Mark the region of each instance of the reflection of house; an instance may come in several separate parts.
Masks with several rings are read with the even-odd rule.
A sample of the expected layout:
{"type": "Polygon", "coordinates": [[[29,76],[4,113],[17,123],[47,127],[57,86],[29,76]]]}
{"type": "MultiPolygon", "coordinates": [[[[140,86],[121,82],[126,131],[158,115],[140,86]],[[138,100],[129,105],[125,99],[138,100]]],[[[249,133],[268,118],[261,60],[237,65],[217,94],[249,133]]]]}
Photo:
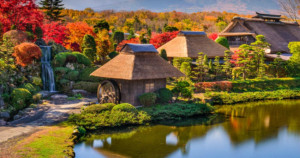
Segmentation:
{"type": "MultiPolygon", "coordinates": [[[[271,45],[271,53],[281,52],[283,53],[289,53],[288,44],[293,41],[300,41],[300,31],[299,24],[294,22],[282,22],[281,19],[282,19],[281,15],[264,14],[258,13],[252,18],[245,18],[235,17],[232,21],[218,36],[226,37],[228,40],[232,51],[237,50],[238,47],[243,44],[249,44],[255,41],[256,35],[264,35],[266,39],[271,45]]],[[[277,56],[268,54],[266,56],[270,58],[274,58],[277,56]]],[[[289,54],[285,54],[284,56],[290,56],[289,54]]],[[[284,58],[285,60],[288,58],[284,58]]]]}
{"type": "MultiPolygon", "coordinates": [[[[119,89],[121,94],[121,103],[129,103],[136,106],[139,105],[138,97],[144,93],[153,92],[161,88],[166,88],[166,78],[171,77],[181,77],[185,75],[178,70],[159,56],[157,51],[153,45],[149,44],[126,44],[121,51],[121,53],[113,59],[95,71],[91,75],[93,76],[114,79],[114,82],[116,89],[119,89]]],[[[108,91],[112,91],[109,88],[108,91]]]]}
{"type": "Polygon", "coordinates": [[[224,52],[228,49],[208,38],[205,32],[204,32],[183,31],[182,31],[178,33],[177,37],[173,39],[164,45],[159,48],[158,49],[159,53],[162,49],[165,49],[167,53],[168,58],[171,60],[175,57],[189,57],[194,59],[198,58],[199,54],[197,53],[202,52],[208,56],[208,58],[215,58],[216,56],[223,57],[224,57],[224,52]]]}

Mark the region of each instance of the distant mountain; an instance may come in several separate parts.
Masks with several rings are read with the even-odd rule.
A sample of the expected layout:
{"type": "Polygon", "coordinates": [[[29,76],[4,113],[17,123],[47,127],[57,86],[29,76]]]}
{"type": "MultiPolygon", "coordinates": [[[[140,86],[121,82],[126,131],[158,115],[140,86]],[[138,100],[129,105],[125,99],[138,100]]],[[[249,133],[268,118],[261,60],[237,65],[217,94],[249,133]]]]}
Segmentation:
{"type": "Polygon", "coordinates": [[[89,7],[97,11],[105,10],[109,10],[111,9],[119,11],[120,10],[134,10],[145,9],[157,12],[173,11],[174,10],[184,12],[212,11],[222,11],[233,12],[241,14],[254,14],[255,11],[267,13],[280,13],[280,8],[276,0],[64,0],[65,7],[71,9],[83,10],[85,8],[89,7]]]}

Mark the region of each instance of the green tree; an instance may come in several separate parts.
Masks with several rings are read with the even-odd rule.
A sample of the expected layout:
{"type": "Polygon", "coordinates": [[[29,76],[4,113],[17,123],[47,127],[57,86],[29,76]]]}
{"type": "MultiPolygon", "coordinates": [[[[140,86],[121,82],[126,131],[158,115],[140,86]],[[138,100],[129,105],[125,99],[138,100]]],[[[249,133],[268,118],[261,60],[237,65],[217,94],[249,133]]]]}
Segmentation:
{"type": "Polygon", "coordinates": [[[178,28],[173,26],[169,26],[168,25],[164,26],[164,32],[169,32],[178,31],[178,28]]]}
{"type": "Polygon", "coordinates": [[[221,21],[217,23],[216,26],[217,26],[219,31],[221,32],[222,31],[227,27],[227,23],[223,21],[221,21]]]}
{"type": "Polygon", "coordinates": [[[290,58],[288,63],[289,71],[289,75],[294,76],[300,76],[300,42],[290,42],[288,46],[289,49],[292,54],[291,58],[290,58]]]}
{"type": "Polygon", "coordinates": [[[43,29],[42,31],[41,27],[36,27],[35,30],[35,34],[37,38],[38,39],[42,39],[43,37],[43,29]]]}
{"type": "Polygon", "coordinates": [[[216,42],[225,47],[228,49],[229,49],[229,44],[228,40],[224,37],[218,37],[215,42],[216,42]]]}
{"type": "Polygon", "coordinates": [[[124,40],[124,32],[120,31],[116,31],[113,33],[113,37],[112,37],[114,41],[118,44],[124,40]]]}
{"type": "Polygon", "coordinates": [[[45,10],[46,18],[51,21],[60,21],[61,19],[64,15],[61,14],[61,12],[64,8],[64,4],[63,3],[62,4],[63,0],[41,0],[39,4],[42,5],[41,9],[45,10]]]}
{"type": "Polygon", "coordinates": [[[265,66],[266,68],[265,61],[265,57],[264,59],[266,48],[267,50],[270,46],[270,44],[268,43],[263,35],[257,35],[256,37],[256,41],[252,43],[251,42],[253,57],[254,58],[250,59],[254,61],[255,67],[257,74],[258,77],[263,77],[265,74],[265,66]]]}
{"type": "Polygon", "coordinates": [[[281,53],[277,53],[277,57],[275,58],[273,62],[271,62],[269,66],[270,68],[270,70],[271,72],[274,77],[278,78],[281,76],[279,75],[285,73],[285,72],[287,64],[287,62],[286,62],[282,59],[280,57],[281,53]]]}
{"type": "Polygon", "coordinates": [[[162,49],[160,53],[160,56],[167,61],[168,61],[167,53],[165,49],[162,49]]]}
{"type": "Polygon", "coordinates": [[[152,36],[152,29],[150,28],[148,28],[147,32],[148,40],[147,38],[148,42],[148,44],[152,36]]]}
{"type": "Polygon", "coordinates": [[[177,57],[179,58],[174,58],[173,61],[173,66],[180,70],[181,69],[181,65],[183,62],[187,62],[191,63],[192,61],[192,59],[191,58],[177,57]]]}
{"type": "Polygon", "coordinates": [[[130,35],[126,38],[129,40],[136,37],[133,29],[130,29],[129,34],[130,35]]]}
{"type": "Polygon", "coordinates": [[[209,61],[209,71],[210,73],[214,73],[215,71],[214,66],[211,58],[209,61]]]}
{"type": "Polygon", "coordinates": [[[238,55],[238,56],[236,64],[237,64],[244,80],[246,80],[246,79],[251,71],[251,70],[253,67],[253,60],[251,60],[252,56],[250,53],[251,53],[252,49],[252,47],[246,44],[244,44],[239,47],[240,52],[239,50],[238,55]]]}
{"type": "Polygon", "coordinates": [[[222,67],[220,64],[220,57],[218,56],[216,56],[214,62],[214,66],[216,78],[218,78],[220,75],[221,77],[222,67]]]}
{"type": "Polygon", "coordinates": [[[187,78],[189,78],[191,74],[191,64],[188,62],[183,62],[181,65],[180,71],[185,74],[187,78]]]}
{"type": "Polygon", "coordinates": [[[85,54],[92,62],[95,61],[96,53],[97,52],[96,43],[94,37],[88,34],[87,33],[84,37],[83,42],[81,46],[82,50],[83,50],[83,54],[85,54]]]}
{"type": "Polygon", "coordinates": [[[96,25],[94,25],[94,31],[96,34],[100,31],[104,30],[104,29],[108,31],[109,31],[109,27],[110,27],[107,21],[106,21],[102,19],[103,20],[98,21],[96,25]]]}
{"type": "Polygon", "coordinates": [[[195,79],[197,82],[201,82],[204,81],[205,70],[204,63],[204,56],[203,52],[199,52],[201,53],[198,53],[198,58],[196,60],[196,66],[193,70],[192,73],[194,81],[195,79]]]}
{"type": "Polygon", "coordinates": [[[229,79],[232,73],[232,68],[231,64],[232,65],[230,61],[231,57],[230,53],[231,54],[232,53],[228,50],[224,52],[224,64],[222,66],[222,70],[225,75],[227,79],[229,79]]]}

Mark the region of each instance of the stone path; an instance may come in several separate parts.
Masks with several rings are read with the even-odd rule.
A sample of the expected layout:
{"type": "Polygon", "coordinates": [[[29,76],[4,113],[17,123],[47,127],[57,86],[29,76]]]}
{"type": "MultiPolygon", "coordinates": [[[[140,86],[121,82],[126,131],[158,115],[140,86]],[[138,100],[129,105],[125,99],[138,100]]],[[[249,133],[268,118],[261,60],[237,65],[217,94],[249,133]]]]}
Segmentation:
{"type": "Polygon", "coordinates": [[[28,123],[23,123],[6,126],[0,126],[0,145],[10,139],[24,135],[29,135],[27,134],[33,133],[39,130],[41,127],[51,125],[58,123],[67,119],[68,115],[72,113],[76,113],[80,112],[81,107],[88,104],[93,103],[94,103],[98,100],[95,98],[86,98],[76,101],[68,101],[67,103],[59,104],[55,104],[51,103],[44,106],[49,106],[49,109],[45,111],[45,112],[40,118],[36,118],[31,121],[28,123]]]}

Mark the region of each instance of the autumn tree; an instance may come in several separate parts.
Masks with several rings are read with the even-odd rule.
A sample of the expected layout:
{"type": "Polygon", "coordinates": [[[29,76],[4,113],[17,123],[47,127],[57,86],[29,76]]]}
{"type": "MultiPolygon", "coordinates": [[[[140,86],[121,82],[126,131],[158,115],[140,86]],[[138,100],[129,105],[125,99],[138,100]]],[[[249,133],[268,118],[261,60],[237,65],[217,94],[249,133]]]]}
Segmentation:
{"type": "Polygon", "coordinates": [[[218,34],[216,33],[211,33],[208,37],[214,41],[218,38],[218,34]]]}
{"type": "Polygon", "coordinates": [[[164,32],[170,32],[179,31],[177,27],[173,26],[169,26],[168,25],[164,26],[164,32]]]}
{"type": "Polygon", "coordinates": [[[64,15],[61,14],[61,12],[64,8],[64,4],[62,2],[64,1],[60,0],[42,0],[38,3],[42,6],[41,9],[43,9],[47,19],[51,21],[60,21],[61,19],[64,15]]]}
{"type": "Polygon", "coordinates": [[[2,23],[4,32],[10,30],[11,26],[15,26],[17,30],[18,29],[21,30],[25,30],[26,25],[30,24],[33,28],[34,30],[36,26],[41,26],[43,22],[43,17],[42,13],[38,10],[38,6],[36,5],[34,0],[0,0],[0,22],[2,23]]]}
{"type": "Polygon", "coordinates": [[[278,0],[279,3],[283,11],[285,11],[286,15],[291,19],[294,21],[297,21],[299,18],[299,14],[300,0],[278,0]]]}
{"type": "Polygon", "coordinates": [[[118,45],[116,49],[116,51],[120,52],[122,48],[123,48],[125,44],[130,43],[135,44],[139,44],[140,42],[138,38],[133,38],[129,40],[124,40],[120,43],[118,45]]]}
{"type": "Polygon", "coordinates": [[[168,42],[176,37],[178,33],[178,31],[173,31],[175,32],[167,32],[160,34],[158,34],[154,36],[150,39],[150,44],[153,44],[155,48],[158,48],[168,42]]]}
{"type": "Polygon", "coordinates": [[[43,25],[42,29],[44,33],[43,39],[48,43],[50,41],[54,41],[54,42],[62,45],[66,43],[63,42],[67,41],[67,32],[69,32],[65,26],[59,22],[53,22],[55,21],[48,23],[47,23],[43,25]]]}
{"type": "Polygon", "coordinates": [[[109,37],[108,31],[106,29],[102,29],[104,30],[98,31],[95,41],[96,39],[97,47],[97,61],[103,64],[106,62],[106,58],[109,53],[113,50],[111,46],[111,43],[109,37]]]}
{"type": "Polygon", "coordinates": [[[75,44],[80,46],[80,45],[83,41],[83,39],[86,34],[89,34],[94,36],[96,34],[93,32],[93,28],[88,25],[87,23],[83,22],[77,22],[73,23],[69,23],[66,25],[67,31],[67,38],[64,43],[67,49],[71,49],[71,45],[75,45],[75,44]]]}
{"type": "Polygon", "coordinates": [[[31,64],[36,58],[36,60],[41,58],[42,54],[42,53],[39,47],[36,45],[32,43],[23,43],[19,45],[17,45],[14,49],[14,53],[12,54],[16,59],[16,64],[21,65],[23,67],[28,66],[26,65],[31,64]]]}

